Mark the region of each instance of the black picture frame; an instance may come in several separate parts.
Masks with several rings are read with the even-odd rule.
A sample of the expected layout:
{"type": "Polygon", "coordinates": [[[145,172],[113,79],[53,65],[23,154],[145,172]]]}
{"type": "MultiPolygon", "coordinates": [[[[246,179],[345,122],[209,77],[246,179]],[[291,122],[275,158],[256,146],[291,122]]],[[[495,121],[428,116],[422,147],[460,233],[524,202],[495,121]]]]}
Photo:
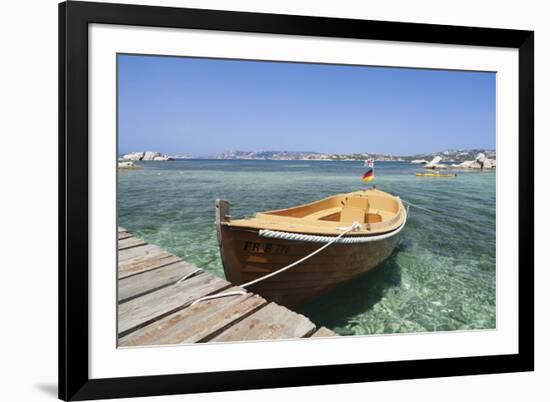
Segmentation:
{"type": "Polygon", "coordinates": [[[131,5],[71,1],[59,4],[59,398],[66,400],[80,400],[236,390],[435,377],[528,371],[534,370],[534,31],[329,18],[131,5]],[[519,183],[519,341],[517,354],[305,367],[99,379],[89,379],[88,321],[88,27],[91,23],[246,32],[464,45],[514,48],[519,50],[519,147],[518,151],[519,183]]]}

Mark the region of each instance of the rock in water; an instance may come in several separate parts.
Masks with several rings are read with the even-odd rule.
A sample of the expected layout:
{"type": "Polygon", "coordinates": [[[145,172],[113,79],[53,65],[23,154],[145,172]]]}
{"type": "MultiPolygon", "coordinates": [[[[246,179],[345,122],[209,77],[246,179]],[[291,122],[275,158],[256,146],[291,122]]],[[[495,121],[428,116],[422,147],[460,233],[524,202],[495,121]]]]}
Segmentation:
{"type": "Polygon", "coordinates": [[[477,162],[481,165],[483,165],[484,161],[486,160],[486,156],[482,153],[480,153],[476,156],[475,161],[477,162]]]}
{"type": "Polygon", "coordinates": [[[132,161],[137,161],[142,160],[145,153],[143,152],[135,152],[128,154],[124,155],[122,159],[132,161]]]}
{"type": "Polygon", "coordinates": [[[467,160],[457,165],[452,165],[452,168],[457,169],[496,169],[496,160],[494,160],[487,158],[482,154],[479,154],[483,156],[480,158],[476,157],[476,160],[467,160]],[[479,160],[483,160],[483,162],[479,162],[479,160]]]}
{"type": "Polygon", "coordinates": [[[120,161],[122,162],[118,162],[118,169],[140,169],[141,167],[136,165],[131,161],[120,161]]]}
{"type": "Polygon", "coordinates": [[[146,151],[148,152],[135,152],[124,155],[122,159],[132,161],[170,161],[174,159],[170,157],[159,152],[146,151]]]}
{"type": "Polygon", "coordinates": [[[155,157],[160,156],[160,153],[158,152],[152,152],[148,151],[144,153],[143,160],[150,161],[150,160],[154,160],[155,157]]]}
{"type": "Polygon", "coordinates": [[[173,159],[165,155],[156,155],[158,156],[154,156],[153,159],[155,161],[166,161],[173,160],[173,159]]]}
{"type": "Polygon", "coordinates": [[[443,159],[439,156],[435,156],[425,167],[425,168],[430,169],[434,169],[438,166],[439,162],[443,159]]]}
{"type": "Polygon", "coordinates": [[[460,167],[469,169],[474,168],[478,168],[479,166],[476,161],[469,161],[467,160],[458,165],[460,167]]]}

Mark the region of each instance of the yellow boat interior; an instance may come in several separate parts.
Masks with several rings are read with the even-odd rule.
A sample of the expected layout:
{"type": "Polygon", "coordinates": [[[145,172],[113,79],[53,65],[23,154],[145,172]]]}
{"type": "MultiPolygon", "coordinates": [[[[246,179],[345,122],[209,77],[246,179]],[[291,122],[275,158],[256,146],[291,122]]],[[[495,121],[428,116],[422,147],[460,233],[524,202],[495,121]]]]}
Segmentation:
{"type": "Polygon", "coordinates": [[[360,223],[363,228],[346,234],[350,236],[379,234],[393,231],[402,225],[406,218],[406,212],[400,198],[379,190],[373,188],[344,194],[336,195],[310,203],[284,209],[256,213],[255,217],[231,220],[223,224],[233,228],[263,229],[299,233],[323,235],[339,235],[354,222],[360,223]]]}

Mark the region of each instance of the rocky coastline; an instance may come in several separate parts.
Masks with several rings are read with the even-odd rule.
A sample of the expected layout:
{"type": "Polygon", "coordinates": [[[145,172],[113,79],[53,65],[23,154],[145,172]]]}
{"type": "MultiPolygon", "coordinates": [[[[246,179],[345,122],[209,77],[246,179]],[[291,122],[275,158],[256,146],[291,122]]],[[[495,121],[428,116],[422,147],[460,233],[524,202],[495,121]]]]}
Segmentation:
{"type": "Polygon", "coordinates": [[[426,163],[424,167],[425,169],[442,170],[489,170],[496,169],[496,159],[491,159],[487,157],[482,153],[478,153],[474,160],[466,160],[459,164],[442,164],[442,157],[438,156],[434,157],[430,162],[426,163]]]}
{"type": "Polygon", "coordinates": [[[141,152],[135,152],[123,155],[120,161],[171,161],[175,158],[159,153],[161,152],[143,151],[141,152]]]}
{"type": "Polygon", "coordinates": [[[173,161],[175,158],[159,153],[161,152],[144,151],[139,152],[135,152],[123,155],[118,161],[118,169],[124,169],[128,170],[141,169],[142,166],[137,165],[133,162],[140,161],[173,161]]]}

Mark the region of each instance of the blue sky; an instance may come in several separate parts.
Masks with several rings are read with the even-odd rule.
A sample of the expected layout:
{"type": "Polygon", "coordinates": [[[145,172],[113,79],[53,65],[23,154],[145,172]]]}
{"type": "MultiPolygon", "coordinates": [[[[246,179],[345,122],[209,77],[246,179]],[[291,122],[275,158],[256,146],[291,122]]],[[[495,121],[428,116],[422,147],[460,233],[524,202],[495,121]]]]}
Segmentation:
{"type": "Polygon", "coordinates": [[[371,152],[404,155],[435,152],[446,149],[477,148],[495,148],[496,132],[495,123],[496,75],[492,73],[290,63],[264,62],[128,55],[118,55],[119,153],[150,150],[169,154],[212,155],[228,150],[284,150],[341,153],[371,152]]]}

